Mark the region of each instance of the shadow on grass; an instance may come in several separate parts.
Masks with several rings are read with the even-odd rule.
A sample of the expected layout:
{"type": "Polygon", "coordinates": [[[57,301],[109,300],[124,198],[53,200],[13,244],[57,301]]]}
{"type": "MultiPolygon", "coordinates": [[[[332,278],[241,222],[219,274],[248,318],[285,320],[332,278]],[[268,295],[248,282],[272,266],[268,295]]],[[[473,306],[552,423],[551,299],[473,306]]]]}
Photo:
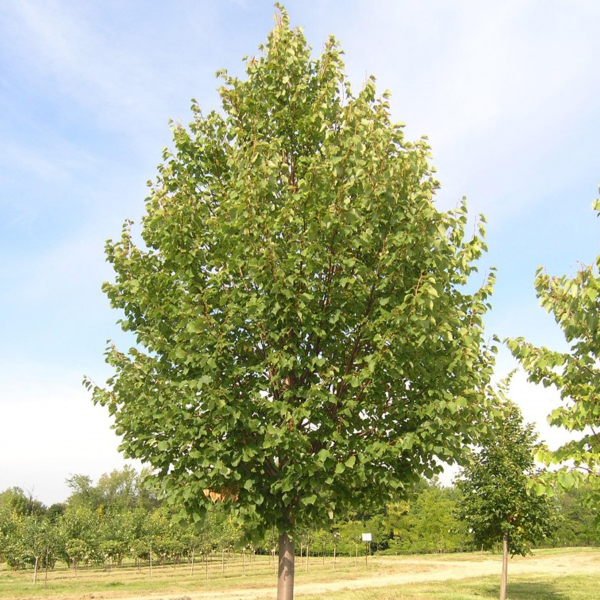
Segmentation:
{"type": "MultiPolygon", "coordinates": [[[[509,580],[507,590],[507,596],[508,600],[569,600],[570,597],[556,590],[556,588],[551,582],[517,582],[511,583],[509,580]]],[[[499,594],[499,585],[490,586],[485,590],[492,596],[499,594]]]]}

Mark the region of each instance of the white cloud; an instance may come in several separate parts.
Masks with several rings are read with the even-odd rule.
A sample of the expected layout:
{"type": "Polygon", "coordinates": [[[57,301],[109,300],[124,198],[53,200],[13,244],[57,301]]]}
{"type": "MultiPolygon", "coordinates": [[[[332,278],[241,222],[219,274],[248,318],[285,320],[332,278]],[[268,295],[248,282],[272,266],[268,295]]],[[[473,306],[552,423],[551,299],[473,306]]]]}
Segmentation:
{"type": "Polygon", "coordinates": [[[509,397],[518,404],[522,412],[524,421],[535,425],[541,440],[545,442],[551,450],[555,450],[560,446],[575,438],[573,434],[563,428],[550,426],[547,421],[548,415],[562,404],[558,391],[554,388],[548,388],[528,382],[525,372],[519,369],[515,374],[511,382],[509,397]]]}
{"type": "Polygon", "coordinates": [[[414,3],[381,1],[358,5],[362,10],[343,33],[342,41],[355,82],[364,78],[363,73],[374,72],[381,87],[392,89],[392,105],[397,118],[406,121],[409,138],[429,135],[442,184],[442,200],[449,207],[465,193],[477,212],[483,211],[495,221],[510,219],[546,195],[593,168],[593,128],[600,126],[595,99],[600,91],[600,68],[595,58],[600,51],[600,38],[597,34],[598,5],[582,2],[562,3],[508,1],[496,4],[466,1],[414,3]],[[563,150],[577,138],[579,142],[568,155],[563,150]],[[535,195],[530,191],[535,180],[535,195]],[[587,148],[581,148],[582,138],[587,148]]]}
{"type": "Polygon", "coordinates": [[[87,474],[95,480],[103,473],[122,467],[125,462],[117,450],[118,439],[110,428],[111,422],[106,409],[93,406],[89,395],[81,385],[81,374],[42,364],[5,364],[0,373],[0,455],[5,459],[0,470],[0,491],[14,485],[30,491],[45,504],[64,501],[69,494],[65,479],[76,473],[87,474]]]}

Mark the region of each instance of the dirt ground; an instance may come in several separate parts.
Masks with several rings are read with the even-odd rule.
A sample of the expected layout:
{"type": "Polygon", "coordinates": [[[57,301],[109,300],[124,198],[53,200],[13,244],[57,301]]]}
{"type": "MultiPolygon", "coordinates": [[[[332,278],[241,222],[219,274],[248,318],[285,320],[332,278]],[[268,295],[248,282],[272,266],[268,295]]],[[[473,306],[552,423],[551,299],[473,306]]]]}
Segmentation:
{"type": "MultiPolygon", "coordinates": [[[[303,583],[295,585],[295,597],[301,597],[305,595],[324,595],[333,591],[377,588],[412,583],[458,579],[500,574],[501,570],[501,556],[483,557],[479,560],[442,560],[412,559],[408,557],[402,561],[402,572],[353,580],[316,583],[303,583]]],[[[508,568],[509,578],[511,574],[538,573],[550,573],[554,575],[583,573],[600,575],[600,555],[594,552],[577,552],[568,554],[535,556],[522,558],[518,557],[510,560],[508,568]]],[[[276,598],[275,579],[272,587],[256,589],[232,589],[221,592],[216,591],[191,593],[185,595],[133,597],[119,599],[127,600],[263,600],[276,598]]]]}

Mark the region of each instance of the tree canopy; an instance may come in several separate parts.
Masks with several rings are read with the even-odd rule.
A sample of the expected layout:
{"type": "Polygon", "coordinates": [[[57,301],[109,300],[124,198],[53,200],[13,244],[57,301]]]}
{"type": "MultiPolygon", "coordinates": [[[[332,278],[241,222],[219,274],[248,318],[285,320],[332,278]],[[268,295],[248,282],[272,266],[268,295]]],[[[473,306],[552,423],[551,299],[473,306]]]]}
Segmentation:
{"type": "Polygon", "coordinates": [[[453,212],[438,212],[432,201],[436,189],[426,141],[407,142],[401,124],[392,123],[387,96],[377,97],[372,77],[355,96],[344,75],[339,46],[332,37],[315,60],[300,29],[291,29],[284,9],[260,56],[247,60],[244,81],[222,72],[221,110],[204,115],[194,101],[190,127],[173,126],[174,149],[166,152],[148,199],[142,225],[143,245],[137,245],[128,221],[119,240],[107,242],[106,253],[117,277],[103,287],[114,307],[123,311],[122,328],[135,334],[136,345],[126,353],[111,345],[106,357],[116,372],[105,387],[92,386],[95,401],[110,407],[125,453],[154,467],[166,494],[199,519],[210,500],[203,491],[219,492],[232,510],[261,530],[273,526],[281,532],[330,520],[359,502],[383,498],[440,469],[439,461],[459,461],[465,445],[474,442],[486,427],[486,392],[493,361],[493,348],[485,344],[482,319],[492,290],[493,274],[474,292],[466,285],[485,246],[481,222],[472,237],[466,235],[467,215],[464,202],[453,212]]]}
{"type": "MultiPolygon", "coordinates": [[[[551,276],[541,268],[537,272],[535,282],[536,292],[542,306],[553,315],[570,347],[566,352],[554,351],[544,347],[537,347],[521,338],[510,339],[507,344],[527,373],[530,381],[557,388],[563,401],[562,406],[552,412],[548,419],[551,424],[578,433],[577,439],[567,443],[551,455],[549,459],[557,462],[570,461],[570,466],[560,474],[559,481],[567,488],[573,485],[578,475],[599,474],[600,460],[600,362],[600,315],[599,306],[600,284],[600,255],[593,265],[583,265],[573,277],[563,276],[551,276]]],[[[600,200],[596,200],[593,206],[600,213],[600,200]]],[[[596,488],[600,486],[596,480],[596,488]]]]}
{"type": "Polygon", "coordinates": [[[474,541],[477,547],[491,548],[500,543],[507,536],[508,550],[512,555],[528,553],[532,545],[551,535],[555,526],[554,512],[551,498],[543,494],[537,494],[531,482],[536,473],[534,454],[538,445],[536,432],[531,424],[525,425],[520,411],[516,405],[505,399],[502,421],[495,433],[476,454],[473,460],[465,469],[457,482],[457,486],[463,497],[458,516],[472,532],[474,541]]]}

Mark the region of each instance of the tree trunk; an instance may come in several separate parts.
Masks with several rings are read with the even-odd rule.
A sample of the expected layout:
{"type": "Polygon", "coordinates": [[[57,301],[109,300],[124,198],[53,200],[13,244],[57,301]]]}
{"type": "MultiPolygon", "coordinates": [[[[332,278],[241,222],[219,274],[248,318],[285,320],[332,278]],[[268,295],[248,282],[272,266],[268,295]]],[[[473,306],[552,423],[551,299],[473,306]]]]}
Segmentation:
{"type": "Polygon", "coordinates": [[[277,600],[293,600],[294,582],[294,569],[295,551],[294,544],[286,532],[279,535],[279,554],[278,577],[277,600]]]}
{"type": "Polygon", "coordinates": [[[38,565],[38,556],[35,556],[35,560],[33,578],[33,583],[34,585],[36,584],[38,565]]]}
{"type": "Polygon", "coordinates": [[[500,600],[506,600],[507,586],[507,576],[508,554],[508,535],[509,534],[505,533],[503,539],[503,547],[502,570],[500,592],[500,600]]]}

